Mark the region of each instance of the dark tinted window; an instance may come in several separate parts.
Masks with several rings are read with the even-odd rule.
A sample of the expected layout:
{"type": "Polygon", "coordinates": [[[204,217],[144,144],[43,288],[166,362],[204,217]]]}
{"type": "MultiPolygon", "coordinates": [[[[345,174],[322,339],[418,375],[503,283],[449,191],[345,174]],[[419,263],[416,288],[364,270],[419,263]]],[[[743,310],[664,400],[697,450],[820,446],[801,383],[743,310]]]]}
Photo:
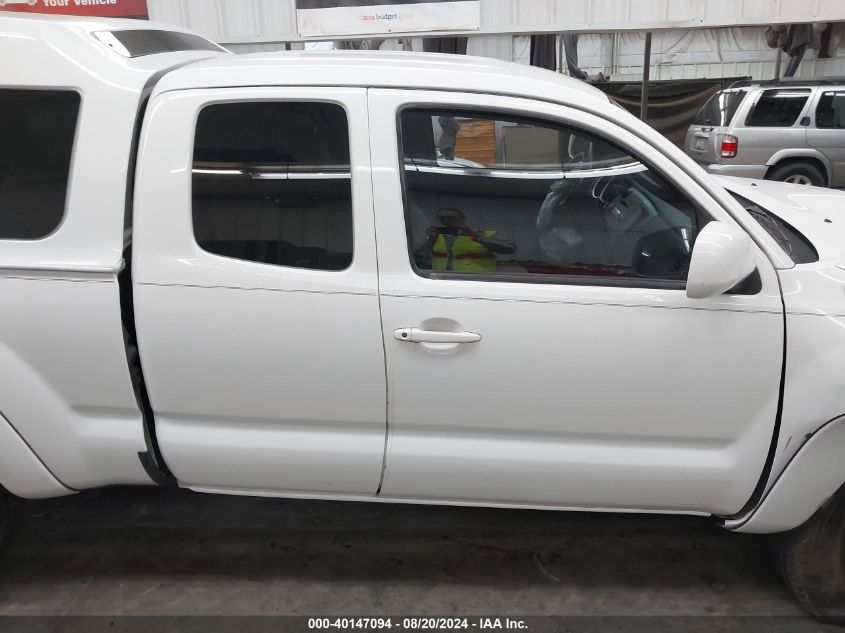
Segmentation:
{"type": "Polygon", "coordinates": [[[703,222],[693,203],[643,163],[600,138],[575,130],[527,120],[475,113],[409,110],[401,116],[408,234],[411,257],[421,275],[432,277],[460,275],[482,280],[503,280],[548,283],[608,283],[608,278],[647,285],[681,285],[686,278],[693,244],[703,222]]]}
{"type": "Polygon", "coordinates": [[[47,235],[57,228],[63,217],[75,134],[80,104],[78,93],[66,91],[0,89],[0,239],[37,239],[47,235]]]}
{"type": "Polygon", "coordinates": [[[342,270],[350,265],[352,257],[352,211],[348,124],[345,111],[335,104],[275,102],[249,102],[212,105],[201,110],[197,124],[193,169],[193,224],[197,241],[206,251],[230,257],[277,265],[326,270],[342,270]]]}
{"type": "Polygon", "coordinates": [[[764,91],[748,117],[745,125],[755,127],[791,127],[796,123],[810,95],[810,90],[790,89],[774,89],[764,91]]]}
{"type": "Polygon", "coordinates": [[[749,213],[778,243],[796,264],[813,263],[818,261],[818,253],[810,241],[802,234],[789,224],[777,216],[753,202],[737,194],[731,193],[749,213]]]}
{"type": "Polygon", "coordinates": [[[721,127],[729,126],[746,93],[743,89],[739,91],[723,91],[716,94],[712,97],[698,113],[693,122],[694,125],[721,127]]]}
{"type": "Polygon", "coordinates": [[[816,124],[818,128],[822,128],[845,129],[845,92],[824,92],[821,97],[816,112],[816,124]]]}
{"type": "Polygon", "coordinates": [[[96,34],[102,42],[122,55],[130,57],[136,57],[168,52],[200,50],[215,51],[220,52],[225,50],[205,38],[194,34],[162,30],[132,30],[101,32],[96,34]]]}

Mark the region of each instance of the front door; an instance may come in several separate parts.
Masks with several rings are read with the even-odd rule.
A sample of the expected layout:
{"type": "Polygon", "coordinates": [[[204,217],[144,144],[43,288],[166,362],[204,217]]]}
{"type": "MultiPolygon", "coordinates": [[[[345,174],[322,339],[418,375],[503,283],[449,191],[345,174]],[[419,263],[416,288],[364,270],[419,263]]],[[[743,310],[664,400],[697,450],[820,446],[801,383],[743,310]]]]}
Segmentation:
{"type": "Polygon", "coordinates": [[[397,128],[372,139],[383,324],[387,355],[389,397],[387,462],[381,494],[387,497],[540,506],[730,513],[738,511],[750,496],[765,463],[775,424],[783,346],[783,316],[774,270],[759,252],[759,276],[734,293],[705,301],[686,298],[685,279],[697,233],[710,220],[734,221],[666,156],[606,120],[563,107],[504,97],[374,90],[370,92],[371,127],[397,121],[397,128]]]}
{"type": "Polygon", "coordinates": [[[245,88],[167,93],[154,99],[140,156],[135,224],[133,272],[140,353],[164,460],[181,484],[197,489],[342,495],[375,495],[383,464],[386,416],[385,372],[378,299],[365,89],[245,88]]]}

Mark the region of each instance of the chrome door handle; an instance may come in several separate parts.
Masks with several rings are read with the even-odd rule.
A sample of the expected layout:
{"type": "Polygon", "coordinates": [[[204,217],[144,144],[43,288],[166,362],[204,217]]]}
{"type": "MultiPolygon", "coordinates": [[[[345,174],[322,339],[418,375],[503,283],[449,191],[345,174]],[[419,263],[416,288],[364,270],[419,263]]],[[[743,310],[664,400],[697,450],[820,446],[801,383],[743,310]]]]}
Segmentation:
{"type": "Polygon", "coordinates": [[[466,344],[479,342],[483,338],[479,334],[471,332],[455,332],[422,330],[417,328],[401,328],[394,331],[394,338],[400,342],[423,343],[448,344],[466,344]]]}

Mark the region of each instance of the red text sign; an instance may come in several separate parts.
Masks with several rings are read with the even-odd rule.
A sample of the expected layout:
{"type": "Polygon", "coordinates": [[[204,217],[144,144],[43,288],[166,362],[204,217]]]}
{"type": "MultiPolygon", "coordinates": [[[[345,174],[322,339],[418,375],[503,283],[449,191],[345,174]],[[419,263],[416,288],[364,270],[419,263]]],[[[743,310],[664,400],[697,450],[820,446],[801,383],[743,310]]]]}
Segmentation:
{"type": "Polygon", "coordinates": [[[107,17],[137,17],[148,18],[147,0],[0,0],[0,10],[39,13],[107,17]]]}

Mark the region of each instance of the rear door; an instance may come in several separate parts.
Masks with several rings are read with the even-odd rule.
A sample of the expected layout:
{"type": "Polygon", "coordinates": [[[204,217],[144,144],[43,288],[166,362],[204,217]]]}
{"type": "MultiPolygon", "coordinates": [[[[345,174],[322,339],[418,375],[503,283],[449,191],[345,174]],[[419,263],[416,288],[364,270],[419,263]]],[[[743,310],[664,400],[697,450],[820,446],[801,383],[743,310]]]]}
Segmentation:
{"type": "Polygon", "coordinates": [[[810,146],[819,150],[826,156],[832,168],[832,186],[845,186],[845,89],[837,90],[821,90],[815,112],[815,127],[807,127],[807,139],[810,146]]]}
{"type": "Polygon", "coordinates": [[[732,162],[744,165],[766,165],[778,151],[785,149],[798,149],[807,147],[807,129],[801,122],[810,112],[811,88],[773,88],[759,91],[740,129],[735,133],[739,140],[739,148],[737,156],[732,162]]]}
{"type": "Polygon", "coordinates": [[[738,89],[721,91],[712,96],[695,118],[688,131],[686,142],[686,150],[689,155],[699,162],[710,163],[721,163],[720,152],[722,140],[727,133],[735,115],[748,91],[738,89]]]}
{"type": "Polygon", "coordinates": [[[140,353],[164,459],[181,484],[195,489],[369,495],[377,490],[382,467],[386,419],[385,373],[378,300],[365,90],[345,89],[245,88],[166,93],[151,101],[139,162],[133,261],[135,304],[140,353]]]}

